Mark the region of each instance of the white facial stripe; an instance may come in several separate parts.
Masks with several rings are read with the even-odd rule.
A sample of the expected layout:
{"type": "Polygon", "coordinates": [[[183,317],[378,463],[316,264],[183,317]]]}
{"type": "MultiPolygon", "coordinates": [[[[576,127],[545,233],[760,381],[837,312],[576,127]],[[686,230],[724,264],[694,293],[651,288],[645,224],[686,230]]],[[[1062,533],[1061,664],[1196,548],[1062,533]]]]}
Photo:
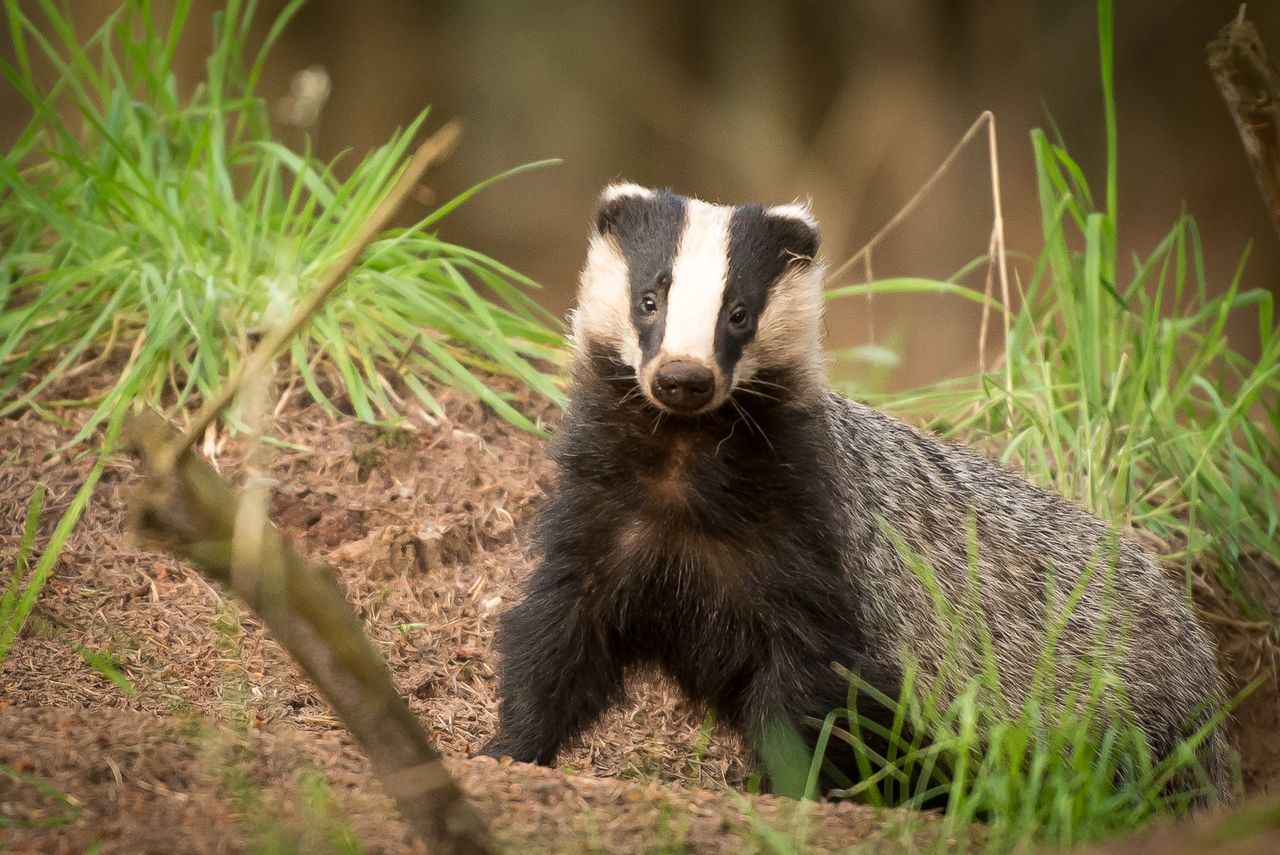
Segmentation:
{"type": "Polygon", "coordinates": [[[727,278],[729,226],[733,208],[689,200],[679,249],[672,268],[672,283],[668,293],[665,323],[661,352],[664,357],[690,357],[711,365],[715,363],[714,346],[716,328],[727,278]]]}
{"type": "Polygon", "coordinates": [[[641,356],[636,332],[630,318],[630,285],[626,263],[614,242],[595,235],[591,240],[586,266],[581,275],[577,307],[573,315],[573,333],[576,348],[581,348],[591,341],[614,345],[624,361],[638,369],[641,356]]]}

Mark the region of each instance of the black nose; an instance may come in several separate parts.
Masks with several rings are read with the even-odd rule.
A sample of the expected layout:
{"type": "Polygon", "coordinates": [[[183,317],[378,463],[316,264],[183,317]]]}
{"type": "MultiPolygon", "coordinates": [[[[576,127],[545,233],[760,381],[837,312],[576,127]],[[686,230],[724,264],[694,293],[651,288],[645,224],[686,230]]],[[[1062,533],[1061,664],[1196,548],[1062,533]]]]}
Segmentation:
{"type": "Polygon", "coordinates": [[[663,404],[675,411],[689,413],[699,410],[712,400],[715,387],[714,375],[710,369],[699,363],[687,360],[674,360],[664,363],[655,374],[651,386],[654,397],[663,404]]]}

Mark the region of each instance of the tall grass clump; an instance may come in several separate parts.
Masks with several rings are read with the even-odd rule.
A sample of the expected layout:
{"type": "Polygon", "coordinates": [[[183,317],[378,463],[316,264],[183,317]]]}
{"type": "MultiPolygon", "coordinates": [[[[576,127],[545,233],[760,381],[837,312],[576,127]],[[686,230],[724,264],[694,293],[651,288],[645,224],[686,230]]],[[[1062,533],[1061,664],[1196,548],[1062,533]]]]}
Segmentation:
{"type": "MultiPolygon", "coordinates": [[[[1116,118],[1112,72],[1112,12],[1110,0],[1098,0],[1098,28],[1106,141],[1106,175],[1097,194],[1060,139],[1037,129],[1031,134],[1045,247],[1007,302],[984,297],[964,281],[986,257],[946,281],[895,279],[835,287],[830,298],[902,292],[975,298],[985,303],[1004,332],[1005,351],[994,369],[909,391],[872,396],[884,408],[925,417],[934,430],[953,439],[982,442],[1037,483],[1078,500],[1120,529],[1131,526],[1158,536],[1166,562],[1180,569],[1203,603],[1276,625],[1262,595],[1273,578],[1260,568],[1280,566],[1280,342],[1271,294],[1242,286],[1243,263],[1217,288],[1206,268],[1196,221],[1183,212],[1155,247],[1126,257],[1120,241],[1116,118]],[[1226,340],[1226,324],[1243,318],[1258,330],[1258,357],[1247,357],[1226,340]]],[[[952,677],[923,674],[906,662],[906,687],[897,699],[878,695],[852,675],[850,705],[827,716],[819,746],[837,739],[856,746],[862,767],[845,794],[871,804],[914,807],[946,805],[939,840],[967,841],[975,823],[982,823],[981,846],[996,853],[1040,845],[1067,846],[1130,831],[1157,815],[1185,813],[1195,798],[1212,796],[1196,755],[1222,711],[1159,762],[1123,710],[1123,688],[1105,656],[1079,662],[1064,695],[1048,679],[1025,697],[1008,697],[1001,686],[982,617],[938,598],[934,608],[955,641],[952,677]],[[851,712],[860,697],[894,712],[888,727],[851,712]],[[889,745],[881,755],[868,745],[889,745]]],[[[1048,675],[1065,665],[1054,657],[1054,627],[1048,626],[1041,670],[1048,675]]],[[[1125,636],[1119,631],[1098,646],[1120,655],[1125,636]]],[[[930,591],[931,569],[905,555],[930,591]]],[[[818,762],[808,768],[808,791],[818,786],[818,762]]],[[[917,827],[907,819],[903,840],[917,827]]]]}
{"type": "MultiPolygon", "coordinates": [[[[176,412],[217,390],[267,330],[274,329],[345,251],[405,169],[407,151],[426,120],[425,112],[360,161],[323,163],[308,150],[294,151],[274,138],[266,105],[254,92],[268,51],[301,4],[292,1],[271,24],[260,47],[250,49],[257,0],[232,0],[216,16],[203,81],[189,88],[175,74],[175,60],[192,3],[179,0],[164,21],[147,0],[128,0],[86,39],[79,38],[68,6],[50,1],[4,2],[15,62],[0,62],[0,73],[29,103],[33,117],[0,165],[0,419],[31,411],[58,421],[81,409],[71,447],[102,431],[102,454],[110,451],[128,406],[139,400],[176,412]]],[[[494,179],[488,179],[374,241],[339,291],[282,355],[282,380],[300,385],[318,404],[374,423],[417,412],[442,413],[430,382],[450,384],[476,396],[521,429],[538,429],[510,391],[519,386],[559,403],[562,340],[553,320],[525,293],[534,283],[492,258],[442,239],[436,229],[445,216],[494,179]],[[511,377],[512,383],[492,384],[495,375],[511,377]]],[[[100,464],[65,509],[38,559],[17,561],[0,608],[0,660],[20,628],[101,473],[100,464]]]]}
{"type": "MultiPolygon", "coordinates": [[[[1156,758],[1131,713],[1119,669],[1131,635],[1114,603],[1115,541],[1099,550],[1083,576],[1069,589],[1058,589],[1052,577],[1046,584],[1046,602],[1057,603],[1046,626],[1038,628],[1042,642],[1033,680],[1025,694],[1012,695],[1001,681],[990,628],[984,617],[978,590],[976,527],[971,533],[969,584],[962,602],[949,601],[928,561],[897,541],[912,571],[932,597],[934,615],[949,642],[939,669],[927,673],[905,657],[903,690],[897,698],[887,697],[851,673],[849,706],[831,712],[821,726],[816,754],[819,760],[833,739],[854,747],[859,776],[841,794],[873,805],[915,808],[945,807],[940,838],[963,840],[981,823],[984,852],[1008,852],[1029,845],[1070,846],[1130,831],[1161,815],[1178,815],[1217,797],[1213,782],[1200,763],[1200,750],[1226,713],[1206,709],[1204,722],[1163,758],[1156,758]],[[1101,585],[1105,607],[1087,656],[1066,655],[1057,645],[1091,583],[1101,585]],[[857,712],[860,700],[893,712],[887,725],[857,712]]],[[[805,792],[815,794],[821,762],[811,763],[805,792]]]]}
{"type": "MultiPolygon", "coordinates": [[[[1130,832],[1160,816],[1181,816],[1220,797],[1213,776],[1203,763],[1217,747],[1211,744],[1228,711],[1208,708],[1196,712],[1182,740],[1156,753],[1139,724],[1120,670],[1135,640],[1127,607],[1116,602],[1118,532],[1101,544],[1080,576],[1067,584],[1051,572],[1045,582],[1046,623],[1030,629],[1037,643],[1028,685],[1005,685],[993,630],[986,617],[980,579],[976,520],[970,519],[967,574],[958,596],[954,585],[945,585],[927,558],[912,551],[886,521],[881,525],[930,599],[932,609],[918,620],[935,621],[945,644],[938,662],[925,667],[906,649],[900,651],[902,691],[892,698],[839,665],[833,665],[850,683],[848,703],[818,722],[812,754],[795,731],[786,727],[769,734],[762,747],[763,760],[776,790],[793,796],[849,798],[879,808],[907,808],[889,820],[905,851],[977,851],[1003,853],[1038,847],[1068,847],[1130,832]],[[1065,641],[1088,595],[1100,609],[1090,637],[1065,641]],[[943,814],[923,819],[919,811],[942,808],[943,814]]],[[[804,851],[805,814],[790,829],[778,829],[756,818],[751,826],[773,853],[804,851]]]]}
{"type": "MultiPolygon", "coordinates": [[[[1100,0],[1099,33],[1107,153],[1104,189],[1097,195],[1062,142],[1037,129],[1032,136],[1045,247],[1010,305],[987,301],[1006,330],[1002,363],[989,372],[875,399],[885,408],[927,417],[936,431],[957,439],[989,438],[1004,463],[1014,463],[1033,481],[1080,501],[1105,519],[1151,531],[1163,541],[1167,559],[1181,562],[1189,585],[1197,578],[1212,582],[1204,591],[1224,592],[1223,605],[1251,619],[1276,620],[1263,606],[1261,564],[1280,565],[1280,340],[1272,297],[1266,290],[1242,288],[1243,261],[1220,289],[1212,288],[1195,220],[1184,212],[1154,248],[1126,259],[1118,237],[1117,136],[1111,60],[1112,22],[1110,2],[1100,0]],[[1233,347],[1224,333],[1228,320],[1242,318],[1258,330],[1259,356],[1252,360],[1233,347]]],[[[959,277],[947,282],[904,280],[837,287],[832,298],[889,290],[954,294],[959,277]]]]}
{"type": "MultiPolygon", "coordinates": [[[[92,433],[121,403],[141,399],[181,407],[194,396],[206,396],[234,369],[254,339],[279,322],[349,244],[397,178],[426,112],[380,147],[343,170],[283,145],[273,137],[265,103],[254,94],[267,51],[301,3],[287,5],[255,53],[249,43],[256,2],[232,2],[216,15],[204,80],[185,96],[173,66],[191,2],[179,2],[163,26],[147,0],[130,0],[83,41],[60,5],[43,0],[37,21],[15,0],[5,3],[16,62],[0,68],[35,114],[0,167],[0,309],[0,416],[58,405],[92,407],[76,439],[92,433]],[[122,363],[117,384],[93,398],[53,402],[47,396],[68,375],[89,370],[97,360],[122,363]],[[42,86],[33,68],[41,61],[54,70],[52,85],[42,86]]],[[[508,374],[545,397],[559,402],[562,392],[547,367],[559,362],[561,339],[523,289],[532,284],[513,270],[477,252],[446,242],[435,231],[442,218],[488,182],[484,182],[374,242],[340,294],[324,308],[288,352],[289,367],[314,399],[330,409],[341,394],[356,417],[369,421],[395,418],[415,404],[438,414],[440,406],[421,379],[432,378],[473,392],[515,425],[535,427],[506,394],[485,384],[485,374],[508,374]]]]}

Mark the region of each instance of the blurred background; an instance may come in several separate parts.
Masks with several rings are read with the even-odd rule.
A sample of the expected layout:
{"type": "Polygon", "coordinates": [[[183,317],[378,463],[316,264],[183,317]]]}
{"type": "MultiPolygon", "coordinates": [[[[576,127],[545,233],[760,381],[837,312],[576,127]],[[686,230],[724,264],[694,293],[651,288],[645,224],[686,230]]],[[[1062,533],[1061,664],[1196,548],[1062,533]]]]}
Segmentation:
{"type": "MultiPolygon", "coordinates": [[[[1027,280],[1041,244],[1029,131],[1056,126],[1101,197],[1104,147],[1094,4],[1085,0],[833,0],[611,3],[381,0],[373,3],[310,0],[284,34],[269,60],[260,93],[276,105],[281,139],[298,146],[307,130],[321,155],[362,154],[432,104],[432,126],[454,117],[466,122],[462,147],[429,180],[437,197],[449,197],[491,174],[529,161],[556,156],[564,162],[499,183],[450,216],[443,227],[448,239],[485,251],[543,282],[542,301],[557,314],[570,306],[594,197],[607,181],[623,178],[717,201],[778,203],[808,197],[823,225],[826,257],[835,267],[868,240],[917,190],[983,109],[997,116],[1008,246],[1018,275],[1027,280]],[[324,69],[310,80],[328,99],[318,116],[289,103],[303,69],[324,69]]],[[[1204,44],[1238,11],[1236,0],[1126,0],[1116,6],[1116,69],[1120,146],[1120,230],[1124,257],[1148,253],[1186,206],[1199,221],[1210,279],[1224,289],[1252,241],[1242,285],[1280,291],[1280,249],[1229,117],[1204,63],[1204,44]]],[[[892,344],[903,360],[881,380],[898,388],[976,369],[979,308],[954,298],[880,296],[870,313],[863,299],[839,301],[828,318],[828,336],[837,348],[875,342],[892,344]]],[[[990,176],[984,135],[964,153],[927,200],[872,256],[874,274],[945,277],[986,250],[991,226],[990,176]]],[[[183,62],[187,86],[200,80],[216,1],[194,0],[183,62]]],[[[28,117],[26,104],[0,81],[0,141],[6,150],[28,117]]],[[[1280,3],[1269,0],[1248,8],[1273,56],[1280,56],[1280,3]]],[[[86,35],[117,5],[113,0],[77,0],[72,7],[86,35]]],[[[1240,349],[1256,352],[1256,329],[1246,323],[1227,330],[1240,349]]],[[[257,24],[263,33],[284,2],[263,0],[257,24]]],[[[831,284],[861,281],[861,267],[831,284]]]]}

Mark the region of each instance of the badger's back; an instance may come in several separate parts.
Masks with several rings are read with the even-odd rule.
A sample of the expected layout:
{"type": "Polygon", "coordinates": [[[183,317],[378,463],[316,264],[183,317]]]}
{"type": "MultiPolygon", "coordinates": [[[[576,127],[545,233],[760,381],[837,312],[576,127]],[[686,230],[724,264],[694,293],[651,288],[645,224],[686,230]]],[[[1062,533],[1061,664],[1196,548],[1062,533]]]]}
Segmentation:
{"type": "MultiPolygon", "coordinates": [[[[980,642],[989,637],[1002,697],[985,700],[1017,707],[1027,700],[1038,670],[1053,662],[1051,692],[1061,715],[1089,692],[1086,682],[1104,668],[1120,682],[1103,702],[1141,728],[1156,755],[1161,757],[1221,707],[1222,695],[1213,644],[1196,621],[1181,590],[1148,552],[1127,536],[1066,499],[1035,486],[987,458],[924,433],[884,413],[828,392],[824,402],[832,414],[830,441],[839,451],[840,466],[830,486],[840,494],[856,541],[846,554],[846,568],[862,611],[859,619],[874,643],[898,648],[926,677],[948,679],[956,673],[979,673],[984,664],[980,642]],[[939,593],[956,614],[944,617],[936,599],[939,593]]],[[[1216,734],[1202,756],[1221,795],[1228,796],[1230,771],[1223,738],[1216,734]]],[[[1100,725],[1108,719],[1106,709],[1094,711],[1100,725]]]]}

